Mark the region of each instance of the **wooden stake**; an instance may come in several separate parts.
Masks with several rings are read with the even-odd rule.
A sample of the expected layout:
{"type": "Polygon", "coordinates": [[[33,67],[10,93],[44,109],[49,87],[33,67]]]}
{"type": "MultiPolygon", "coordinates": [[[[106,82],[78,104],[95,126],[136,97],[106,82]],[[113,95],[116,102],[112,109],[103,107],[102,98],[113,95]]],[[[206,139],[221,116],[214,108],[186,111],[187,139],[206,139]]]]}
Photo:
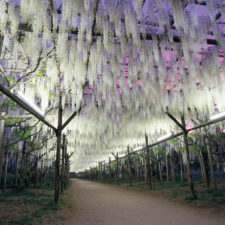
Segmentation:
{"type": "Polygon", "coordinates": [[[145,175],[144,180],[146,184],[148,184],[147,177],[147,172],[148,174],[147,169],[147,160],[145,156],[143,163],[144,161],[143,166],[144,173],[145,175]]]}
{"type": "Polygon", "coordinates": [[[62,120],[62,97],[60,92],[59,102],[58,117],[58,129],[56,133],[57,139],[57,148],[56,155],[55,172],[55,195],[54,197],[55,203],[58,203],[59,195],[59,186],[60,176],[59,172],[60,164],[60,160],[61,142],[61,136],[62,130],[61,132],[62,120]]]}
{"type": "Polygon", "coordinates": [[[183,165],[182,154],[180,154],[180,174],[181,182],[183,182],[183,165]]]}
{"type": "Polygon", "coordinates": [[[16,152],[16,176],[15,185],[17,188],[18,182],[18,160],[19,152],[16,152]]]}
{"type": "Polygon", "coordinates": [[[8,170],[8,152],[6,152],[6,156],[5,167],[4,182],[3,189],[3,193],[6,189],[7,181],[7,176],[8,172],[7,174],[8,170]]]}
{"type": "Polygon", "coordinates": [[[24,180],[24,176],[25,164],[25,157],[26,145],[26,141],[24,141],[22,149],[22,156],[20,168],[20,172],[19,185],[21,185],[22,181],[23,178],[24,180]]]}
{"type": "Polygon", "coordinates": [[[169,182],[169,173],[168,160],[167,151],[165,154],[166,168],[166,172],[167,182],[169,182]]]}
{"type": "Polygon", "coordinates": [[[213,185],[214,190],[217,190],[217,187],[214,173],[213,162],[212,154],[210,146],[209,141],[206,137],[205,140],[207,150],[209,163],[210,169],[211,181],[213,185]]]}
{"type": "Polygon", "coordinates": [[[173,182],[175,182],[175,176],[174,165],[172,156],[172,152],[170,155],[171,172],[173,182]]]}
{"type": "Polygon", "coordinates": [[[117,180],[117,184],[121,183],[120,182],[119,171],[119,161],[118,152],[116,155],[116,168],[117,180]]]}
{"type": "MultiPolygon", "coordinates": [[[[195,193],[194,185],[193,181],[192,176],[190,165],[189,146],[188,148],[188,136],[187,138],[188,132],[185,130],[183,130],[184,144],[186,155],[186,159],[187,173],[188,181],[190,188],[192,194],[194,199],[197,199],[197,197],[195,193]]],[[[186,127],[185,122],[184,116],[182,115],[181,117],[181,121],[183,126],[186,127]]]]}
{"type": "Polygon", "coordinates": [[[105,162],[104,160],[103,169],[103,179],[104,181],[106,179],[106,175],[105,177],[106,169],[105,162]]]}
{"type": "Polygon", "coordinates": [[[36,167],[35,172],[35,179],[34,188],[37,188],[38,182],[38,162],[39,158],[37,155],[36,160],[36,162],[35,169],[36,167]]]}
{"type": "Polygon", "coordinates": [[[5,132],[5,122],[4,120],[0,120],[0,181],[1,183],[2,171],[3,162],[4,152],[4,148],[5,132]]]}
{"type": "Polygon", "coordinates": [[[61,193],[63,193],[64,189],[65,171],[64,172],[65,168],[65,154],[66,140],[66,136],[64,133],[63,137],[63,141],[62,152],[62,161],[61,176],[61,193]]]}
{"type": "Polygon", "coordinates": [[[131,161],[130,157],[129,146],[127,146],[128,158],[128,167],[129,181],[129,186],[131,186],[131,161]]]}
{"type": "Polygon", "coordinates": [[[101,178],[100,172],[101,166],[99,161],[98,166],[98,180],[102,179],[101,178]]]}
{"type": "Polygon", "coordinates": [[[158,152],[157,154],[158,166],[160,179],[161,184],[163,181],[162,174],[161,161],[158,155],[158,152]]]}
{"type": "Polygon", "coordinates": [[[181,123],[175,118],[167,111],[166,113],[169,117],[170,118],[181,128],[183,132],[184,144],[186,155],[186,159],[187,175],[190,189],[194,199],[197,199],[197,197],[195,193],[193,179],[192,180],[192,175],[190,165],[189,147],[188,146],[188,131],[192,129],[187,130],[186,127],[184,115],[181,115],[181,123]]]}
{"type": "Polygon", "coordinates": [[[135,161],[136,175],[136,182],[139,182],[140,178],[139,180],[139,161],[136,157],[135,161]]]}
{"type": "Polygon", "coordinates": [[[150,157],[149,155],[150,153],[148,145],[148,138],[146,134],[145,133],[146,148],[146,154],[147,154],[146,158],[147,174],[147,182],[149,185],[150,190],[152,190],[152,185],[151,172],[150,161],[150,157]]]}
{"type": "Polygon", "coordinates": [[[42,177],[43,179],[43,157],[41,160],[41,164],[40,177],[40,186],[42,186],[43,181],[42,177]]]}
{"type": "Polygon", "coordinates": [[[109,156],[109,181],[111,185],[111,158],[109,156]]]}

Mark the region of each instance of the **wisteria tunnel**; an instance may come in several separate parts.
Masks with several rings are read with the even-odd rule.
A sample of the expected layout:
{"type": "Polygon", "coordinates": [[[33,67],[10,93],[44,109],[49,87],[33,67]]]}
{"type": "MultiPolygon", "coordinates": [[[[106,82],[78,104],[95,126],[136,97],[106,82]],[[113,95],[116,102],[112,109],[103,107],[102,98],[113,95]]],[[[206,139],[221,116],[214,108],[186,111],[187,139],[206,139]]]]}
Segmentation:
{"type": "Polygon", "coordinates": [[[225,0],[0,0],[0,209],[0,224],[26,224],[125,225],[198,225],[225,225],[225,0]]]}

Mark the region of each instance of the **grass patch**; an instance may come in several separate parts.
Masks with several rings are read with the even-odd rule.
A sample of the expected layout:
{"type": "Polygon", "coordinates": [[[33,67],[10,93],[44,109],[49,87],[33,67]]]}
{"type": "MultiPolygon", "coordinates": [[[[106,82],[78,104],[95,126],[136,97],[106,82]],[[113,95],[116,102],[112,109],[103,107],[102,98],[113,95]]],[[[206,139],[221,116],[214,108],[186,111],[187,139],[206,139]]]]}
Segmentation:
{"type": "Polygon", "coordinates": [[[191,202],[195,200],[197,200],[191,195],[187,196],[185,198],[186,201],[191,202]]]}
{"type": "Polygon", "coordinates": [[[173,192],[172,194],[172,198],[177,198],[178,197],[178,193],[177,192],[173,192]]]}
{"type": "Polygon", "coordinates": [[[3,204],[4,209],[4,204],[8,205],[12,205],[12,207],[15,205],[21,206],[19,211],[14,214],[15,216],[10,219],[12,220],[4,219],[6,218],[1,219],[1,214],[0,217],[0,225],[9,224],[32,225],[35,221],[35,223],[42,224],[43,216],[48,216],[46,215],[52,214],[61,209],[64,204],[65,204],[64,195],[61,195],[58,204],[55,204],[53,197],[53,190],[49,191],[48,188],[45,188],[41,190],[36,189],[20,190],[16,190],[8,191],[4,193],[0,194],[0,203],[3,204]],[[22,216],[23,217],[19,217],[19,215],[22,216]]]}
{"type": "MultiPolygon", "coordinates": [[[[144,180],[138,182],[134,180],[132,181],[132,185],[133,186],[129,187],[128,183],[121,179],[121,186],[125,188],[130,188],[137,191],[153,193],[155,195],[159,194],[161,196],[168,199],[173,199],[176,201],[183,202],[184,204],[191,203],[192,206],[201,207],[216,208],[225,209],[225,187],[224,183],[218,183],[218,190],[214,190],[213,188],[205,188],[201,181],[194,181],[197,198],[198,199],[194,199],[192,195],[187,181],[182,182],[177,180],[176,182],[171,181],[167,182],[164,180],[162,183],[157,180],[159,179],[153,179],[153,189],[151,192],[148,184],[146,184],[144,180]]],[[[105,183],[109,183],[109,180],[99,181],[95,180],[95,182],[105,183]]],[[[112,184],[117,185],[116,179],[112,179],[112,184]]]]}
{"type": "Polygon", "coordinates": [[[12,224],[15,225],[13,224],[17,225],[15,224],[22,225],[32,225],[33,223],[33,219],[29,217],[24,217],[23,219],[19,220],[10,220],[8,224],[12,224]]]}

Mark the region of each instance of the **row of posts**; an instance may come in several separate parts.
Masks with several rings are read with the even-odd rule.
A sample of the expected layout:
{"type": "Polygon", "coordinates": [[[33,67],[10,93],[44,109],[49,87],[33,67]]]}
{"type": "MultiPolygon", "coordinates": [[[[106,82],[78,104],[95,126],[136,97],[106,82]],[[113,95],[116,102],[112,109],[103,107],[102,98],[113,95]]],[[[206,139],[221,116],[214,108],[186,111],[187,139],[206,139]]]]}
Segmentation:
{"type": "MultiPolygon", "coordinates": [[[[87,176],[91,179],[95,179],[102,180],[107,178],[109,181],[109,183],[112,183],[112,176],[114,173],[114,178],[119,185],[120,181],[119,162],[118,152],[116,155],[112,153],[115,158],[115,163],[116,161],[114,172],[112,172],[111,162],[112,164],[111,158],[109,158],[108,169],[108,175],[105,169],[107,164],[99,162],[98,167],[89,169],[91,170],[86,172],[85,176],[87,176]]],[[[188,133],[185,127],[184,117],[181,117],[181,120],[183,131],[184,148],[186,160],[186,171],[189,187],[194,199],[198,198],[197,197],[195,192],[190,163],[189,149],[188,142],[188,133]]],[[[146,141],[144,164],[145,170],[144,168],[145,180],[149,187],[152,191],[152,173],[153,173],[151,164],[150,153],[150,149],[147,135],[145,135],[145,143],[146,141]]],[[[127,166],[125,176],[126,181],[129,180],[129,184],[131,187],[132,176],[131,155],[129,147],[127,147],[127,166]]],[[[210,173],[213,185],[216,191],[216,184],[214,174],[211,151],[209,145],[208,141],[206,138],[207,145],[206,143],[207,148],[210,167],[210,173]]],[[[181,169],[181,181],[183,181],[182,158],[180,155],[181,169]]],[[[167,168],[166,167],[167,182],[168,180],[168,160],[166,155],[166,162],[167,168]]],[[[162,176],[161,165],[159,165],[159,176],[162,183],[162,176]]],[[[174,168],[170,170],[173,180],[175,180],[174,168]]],[[[173,166],[173,162],[171,159],[171,169],[173,166]]],[[[138,170],[137,173],[137,180],[139,179],[138,170]]]]}

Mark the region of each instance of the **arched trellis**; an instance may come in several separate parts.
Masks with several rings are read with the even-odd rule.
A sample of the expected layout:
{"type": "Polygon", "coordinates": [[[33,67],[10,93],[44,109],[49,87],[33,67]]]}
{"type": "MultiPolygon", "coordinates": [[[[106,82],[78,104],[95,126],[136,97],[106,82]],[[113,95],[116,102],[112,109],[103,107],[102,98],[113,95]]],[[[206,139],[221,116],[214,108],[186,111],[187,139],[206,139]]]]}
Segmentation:
{"type": "MultiPolygon", "coordinates": [[[[81,108],[77,111],[76,111],[62,124],[62,105],[61,95],[60,98],[59,102],[58,119],[58,127],[56,128],[44,119],[42,115],[41,115],[31,107],[25,102],[9,91],[2,85],[0,83],[0,91],[6,95],[8,97],[14,101],[25,110],[30,113],[54,131],[57,138],[57,150],[56,157],[55,176],[55,183],[56,181],[55,188],[55,202],[58,202],[60,185],[59,183],[60,177],[59,173],[60,173],[59,169],[60,163],[60,158],[61,142],[61,138],[63,129],[70,123],[77,114],[79,114],[82,108],[81,108]]],[[[63,145],[63,149],[65,149],[65,136],[63,136],[64,138],[63,145]]]]}
{"type": "MultiPolygon", "coordinates": [[[[72,120],[77,114],[77,110],[63,125],[62,122],[62,101],[60,96],[58,102],[58,124],[57,128],[53,126],[44,119],[42,118],[26,105],[22,102],[19,104],[19,100],[13,95],[9,92],[2,86],[3,92],[14,98],[14,100],[18,101],[17,103],[28,110],[31,113],[36,114],[36,117],[54,130],[58,138],[58,149],[60,148],[61,136],[61,132],[72,120]]],[[[170,31],[173,30],[178,31],[174,27],[174,19],[170,19],[171,26],[171,30],[165,29],[163,34],[158,34],[158,29],[160,28],[160,24],[148,22],[148,24],[157,28],[157,31],[145,32],[139,32],[138,40],[145,40],[152,41],[160,48],[159,44],[165,37],[169,36],[170,31]]],[[[94,3],[93,12],[94,16],[92,17],[90,29],[89,31],[92,35],[91,42],[88,43],[87,54],[87,59],[85,63],[86,71],[87,72],[89,65],[91,50],[91,46],[96,41],[97,37],[104,37],[104,33],[98,32],[95,30],[96,22],[96,14],[98,7],[100,1],[96,0],[94,3]]],[[[34,32],[34,28],[29,24],[18,24],[18,29],[19,33],[18,36],[20,40],[25,32],[34,32]]],[[[205,38],[207,44],[220,46],[221,42],[214,37],[210,38],[205,38]]],[[[172,43],[182,43],[184,37],[177,34],[174,34],[170,40],[172,40],[172,43]]],[[[51,32],[56,34],[60,34],[60,27],[53,27],[53,23],[50,23],[51,32]]],[[[71,34],[76,36],[79,35],[79,29],[71,29],[71,31],[68,35],[68,39],[72,38],[69,35],[71,34]]],[[[49,0],[50,6],[49,11],[48,11],[52,21],[54,16],[51,14],[54,10],[53,9],[53,2],[49,0]]],[[[217,20],[221,17],[221,13],[217,13],[213,18],[213,20],[217,20]]],[[[208,5],[203,1],[195,1],[195,4],[200,5],[208,5]]],[[[56,11],[57,15],[63,13],[62,7],[59,7],[56,11]]],[[[132,40],[132,35],[126,34],[124,39],[132,40]]],[[[141,8],[144,6],[146,1],[141,1],[141,8]]],[[[188,5],[188,1],[181,6],[184,8],[188,5]]],[[[121,24],[126,22],[124,18],[121,18],[121,24]]],[[[111,38],[114,40],[116,36],[114,32],[111,38]]],[[[138,20],[138,25],[142,24],[142,22],[138,20]]],[[[160,65],[157,67],[155,64],[154,67],[160,69],[160,65]]],[[[57,152],[57,160],[59,159],[58,150],[57,152]]],[[[183,124],[181,128],[185,131],[183,124]]],[[[88,35],[87,33],[83,33],[84,36],[88,35]]],[[[171,1],[173,5],[175,1],[171,1]]],[[[58,174],[57,170],[55,174],[58,174]]],[[[120,43],[117,39],[116,41],[120,43]]]]}

